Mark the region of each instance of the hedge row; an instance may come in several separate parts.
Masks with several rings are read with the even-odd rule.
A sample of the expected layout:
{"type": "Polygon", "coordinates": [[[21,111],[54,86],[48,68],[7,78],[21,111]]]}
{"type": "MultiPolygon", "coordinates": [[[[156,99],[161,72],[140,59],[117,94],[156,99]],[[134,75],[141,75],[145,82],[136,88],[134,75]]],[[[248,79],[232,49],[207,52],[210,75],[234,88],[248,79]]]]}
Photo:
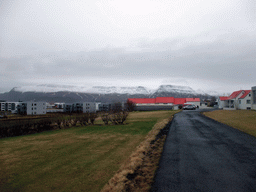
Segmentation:
{"type": "Polygon", "coordinates": [[[66,128],[74,126],[79,123],[81,125],[86,125],[90,123],[93,124],[97,115],[96,113],[86,113],[84,114],[79,114],[65,115],[47,118],[37,119],[32,119],[34,118],[22,120],[22,119],[17,120],[7,121],[4,120],[0,121],[0,138],[17,136],[31,134],[49,130],[66,128]]]}

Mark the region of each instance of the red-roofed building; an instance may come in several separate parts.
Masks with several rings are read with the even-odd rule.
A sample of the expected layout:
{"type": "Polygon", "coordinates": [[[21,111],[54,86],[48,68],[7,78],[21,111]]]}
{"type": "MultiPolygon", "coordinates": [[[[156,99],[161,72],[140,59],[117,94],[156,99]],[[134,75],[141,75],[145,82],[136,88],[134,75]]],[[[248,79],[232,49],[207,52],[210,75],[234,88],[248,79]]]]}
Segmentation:
{"type": "Polygon", "coordinates": [[[177,105],[184,105],[186,102],[186,98],[175,98],[174,104],[177,105]]]}
{"type": "Polygon", "coordinates": [[[186,103],[184,104],[192,104],[198,106],[200,106],[200,98],[186,98],[186,103]]]}
{"type": "Polygon", "coordinates": [[[154,98],[130,98],[127,100],[131,101],[136,104],[155,104],[156,103],[156,99],[154,98]]]}
{"type": "Polygon", "coordinates": [[[219,97],[218,101],[219,107],[227,110],[236,109],[251,109],[251,90],[241,90],[233,92],[230,96],[226,97],[219,97]]]}
{"type": "Polygon", "coordinates": [[[157,97],[156,100],[156,104],[173,104],[174,102],[174,97],[157,97]]]}
{"type": "Polygon", "coordinates": [[[193,104],[197,106],[201,105],[200,104],[200,98],[183,98],[165,97],[159,97],[155,98],[129,98],[128,100],[133,102],[137,105],[136,106],[155,105],[153,106],[171,106],[180,105],[184,105],[185,103],[189,105],[193,104]]]}
{"type": "Polygon", "coordinates": [[[251,94],[251,90],[245,90],[242,92],[242,96],[240,96],[240,98],[238,100],[238,109],[251,109],[252,100],[251,97],[252,99],[251,94]]]}

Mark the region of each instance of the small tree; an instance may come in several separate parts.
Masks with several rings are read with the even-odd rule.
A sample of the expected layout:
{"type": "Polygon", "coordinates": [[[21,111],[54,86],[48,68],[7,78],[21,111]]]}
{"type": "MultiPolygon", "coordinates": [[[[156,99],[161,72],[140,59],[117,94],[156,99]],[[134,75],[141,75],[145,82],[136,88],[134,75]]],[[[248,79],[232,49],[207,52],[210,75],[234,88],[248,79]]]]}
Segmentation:
{"type": "Polygon", "coordinates": [[[101,118],[105,125],[108,125],[108,123],[110,120],[110,114],[107,112],[102,112],[100,115],[101,118]]]}
{"type": "Polygon", "coordinates": [[[94,124],[94,122],[97,117],[97,113],[90,113],[89,118],[91,123],[94,124]]]}
{"type": "Polygon", "coordinates": [[[216,97],[212,96],[209,103],[209,106],[212,107],[216,104],[216,97]]]}
{"type": "Polygon", "coordinates": [[[127,117],[129,113],[127,108],[125,107],[123,110],[122,105],[121,103],[114,103],[110,114],[110,120],[113,124],[117,125],[119,124],[123,124],[127,117]]]}
{"type": "Polygon", "coordinates": [[[127,100],[125,104],[125,106],[126,110],[130,112],[135,110],[136,104],[128,99],[127,100]]]}

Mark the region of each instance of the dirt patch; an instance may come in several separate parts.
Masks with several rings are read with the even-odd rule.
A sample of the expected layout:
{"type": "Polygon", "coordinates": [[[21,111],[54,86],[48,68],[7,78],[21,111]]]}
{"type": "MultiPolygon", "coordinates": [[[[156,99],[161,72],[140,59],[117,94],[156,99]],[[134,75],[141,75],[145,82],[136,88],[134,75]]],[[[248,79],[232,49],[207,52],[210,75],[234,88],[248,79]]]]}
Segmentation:
{"type": "Polygon", "coordinates": [[[171,118],[165,119],[160,122],[156,123],[152,130],[149,133],[144,141],[138,146],[136,151],[132,153],[132,154],[125,162],[113,177],[109,181],[100,192],[119,191],[117,192],[124,191],[149,191],[153,182],[154,176],[162,153],[163,147],[172,117],[171,118]]]}

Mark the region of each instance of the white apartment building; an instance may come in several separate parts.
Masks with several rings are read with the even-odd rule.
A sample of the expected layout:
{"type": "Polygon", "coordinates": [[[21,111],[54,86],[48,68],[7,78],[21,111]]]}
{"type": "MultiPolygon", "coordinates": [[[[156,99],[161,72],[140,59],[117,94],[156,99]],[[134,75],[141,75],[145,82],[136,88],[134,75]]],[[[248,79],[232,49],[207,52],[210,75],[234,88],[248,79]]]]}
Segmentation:
{"type": "Polygon", "coordinates": [[[18,112],[19,114],[34,115],[41,115],[46,114],[46,102],[38,102],[30,101],[28,102],[23,102],[19,103],[18,108],[18,112]]]}
{"type": "Polygon", "coordinates": [[[64,106],[64,112],[68,112],[69,113],[74,112],[78,112],[89,113],[96,112],[98,107],[98,103],[92,102],[77,102],[75,103],[66,103],[64,106]]]}
{"type": "Polygon", "coordinates": [[[0,102],[0,109],[2,112],[7,111],[13,113],[17,113],[17,107],[19,103],[20,102],[12,102],[6,101],[8,102],[0,102]]]}

